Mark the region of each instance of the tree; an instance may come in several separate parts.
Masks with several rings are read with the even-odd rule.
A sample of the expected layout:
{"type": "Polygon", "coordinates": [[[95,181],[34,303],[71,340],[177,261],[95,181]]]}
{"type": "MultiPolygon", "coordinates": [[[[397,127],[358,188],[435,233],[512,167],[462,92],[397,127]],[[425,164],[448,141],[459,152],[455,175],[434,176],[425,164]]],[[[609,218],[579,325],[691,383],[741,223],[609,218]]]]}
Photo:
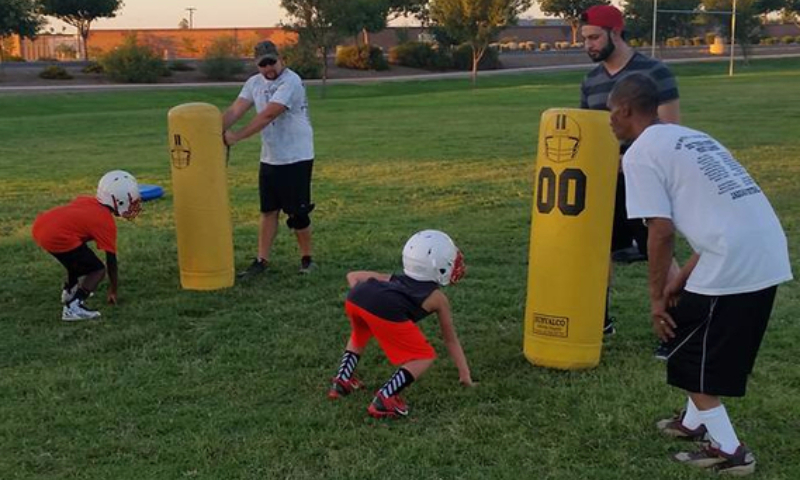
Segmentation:
{"type": "MultiPolygon", "coordinates": [[[[634,38],[649,39],[652,33],[653,23],[653,0],[627,0],[624,5],[624,10],[626,18],[626,31],[634,38]]],[[[657,18],[656,33],[658,39],[664,39],[677,36],[689,37],[692,33],[692,24],[693,16],[688,14],[672,13],[659,13],[657,18]]],[[[694,10],[698,8],[701,0],[671,0],[659,3],[660,9],[679,10],[694,10]]]]}
{"type": "Polygon", "coordinates": [[[327,61],[328,55],[335,47],[342,35],[341,23],[343,14],[339,4],[340,0],[281,0],[281,6],[289,14],[290,22],[285,27],[299,34],[300,47],[312,48],[321,59],[322,65],[322,84],[321,95],[324,97],[327,80],[327,61]]]}
{"type": "Polygon", "coordinates": [[[427,17],[427,6],[429,2],[428,0],[387,0],[389,21],[405,16],[414,17],[421,20],[424,24],[427,17]]]}
{"type": "Polygon", "coordinates": [[[83,41],[83,55],[84,59],[88,59],[88,47],[87,42],[90,31],[91,23],[97,19],[102,18],[112,18],[116,16],[116,12],[121,8],[123,4],[122,0],[39,0],[42,7],[43,14],[55,17],[76,28],[83,41]]]}
{"type": "Polygon", "coordinates": [[[580,15],[591,6],[611,3],[607,0],[538,0],[540,4],[540,9],[545,13],[560,17],[570,24],[572,35],[572,44],[577,43],[577,31],[580,24],[580,15]]]}
{"type": "Polygon", "coordinates": [[[0,37],[4,37],[12,34],[16,34],[21,36],[30,38],[34,37],[41,26],[45,23],[43,18],[38,14],[35,0],[0,0],[0,37]]]}
{"type": "Polygon", "coordinates": [[[800,28],[800,0],[787,0],[786,4],[782,11],[783,17],[788,19],[800,28]]]}
{"type": "MultiPolygon", "coordinates": [[[[736,28],[735,40],[740,46],[746,59],[749,46],[753,43],[757,43],[759,37],[761,26],[760,16],[764,14],[763,8],[765,8],[766,3],[760,3],[759,0],[736,0],[736,5],[737,9],[735,30],[736,28]]],[[[732,11],[732,0],[703,0],[702,3],[705,10],[712,11],[732,11]]],[[[721,32],[730,38],[731,30],[731,17],[727,14],[721,21],[718,16],[714,18],[721,32]]]]}
{"type": "Polygon", "coordinates": [[[516,23],[520,13],[528,9],[531,4],[531,0],[432,0],[430,4],[430,20],[436,24],[451,38],[461,43],[468,43],[472,49],[472,83],[476,84],[478,65],[488,46],[497,36],[501,30],[516,23]]]}
{"type": "Polygon", "coordinates": [[[186,18],[182,18],[179,22],[178,24],[178,28],[182,30],[188,30],[189,28],[189,22],[186,18]]]}
{"type": "Polygon", "coordinates": [[[379,32],[387,27],[387,18],[389,14],[389,3],[385,0],[339,0],[338,4],[341,11],[340,22],[338,22],[338,27],[344,34],[354,36],[356,45],[358,45],[358,35],[362,33],[365,46],[369,44],[369,33],[379,32]]]}

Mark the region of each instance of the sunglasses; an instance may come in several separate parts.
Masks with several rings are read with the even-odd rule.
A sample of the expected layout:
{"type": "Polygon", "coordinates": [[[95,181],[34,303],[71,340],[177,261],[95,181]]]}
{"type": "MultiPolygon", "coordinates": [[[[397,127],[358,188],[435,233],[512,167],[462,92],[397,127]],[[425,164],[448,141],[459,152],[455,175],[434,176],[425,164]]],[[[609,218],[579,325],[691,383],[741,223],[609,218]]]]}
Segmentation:
{"type": "Polygon", "coordinates": [[[277,62],[277,60],[275,59],[269,58],[265,58],[261,60],[256,64],[260,67],[274,66],[277,62]]]}

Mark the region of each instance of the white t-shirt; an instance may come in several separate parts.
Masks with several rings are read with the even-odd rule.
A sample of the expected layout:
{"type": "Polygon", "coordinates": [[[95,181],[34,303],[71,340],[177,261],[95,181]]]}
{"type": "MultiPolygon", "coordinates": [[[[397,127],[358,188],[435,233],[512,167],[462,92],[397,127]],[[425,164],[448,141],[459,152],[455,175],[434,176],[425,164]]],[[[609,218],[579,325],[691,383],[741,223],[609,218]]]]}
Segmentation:
{"type": "Polygon", "coordinates": [[[274,165],[283,165],[314,159],[313,132],[308,113],[308,104],[304,86],[299,76],[288,68],[284,68],[280,75],[272,82],[259,73],[249,78],[242,89],[239,97],[254,103],[257,112],[261,113],[271,101],[286,106],[286,110],[261,131],[262,143],[261,162],[274,165]]]}
{"type": "Polygon", "coordinates": [[[671,124],[657,124],[647,128],[633,143],[623,158],[628,218],[669,218],[699,256],[699,262],[687,281],[685,290],[704,295],[725,295],[757,291],[792,279],[786,236],[767,198],[749,174],[719,142],[702,132],[671,124]]]}

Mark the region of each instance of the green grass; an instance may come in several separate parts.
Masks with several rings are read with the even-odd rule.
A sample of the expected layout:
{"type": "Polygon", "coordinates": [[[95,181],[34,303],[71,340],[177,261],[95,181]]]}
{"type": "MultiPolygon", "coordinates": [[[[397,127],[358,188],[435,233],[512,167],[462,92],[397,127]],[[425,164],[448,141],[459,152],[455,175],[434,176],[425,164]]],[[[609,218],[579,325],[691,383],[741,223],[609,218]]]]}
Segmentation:
{"type": "MultiPolygon", "coordinates": [[[[481,78],[477,90],[460,80],[331,87],[325,100],[310,92],[318,158],[315,168],[315,240],[320,269],[310,277],[296,275],[298,256],[293,238],[283,228],[275,246],[273,272],[252,283],[209,294],[179,289],[171,197],[149,203],[136,223],[120,222],[121,305],[102,308],[105,321],[71,325],[59,321],[60,265],[33,244],[28,230],[38,212],[92,190],[103,171],[128,168],[143,182],[170,186],[165,113],[171,107],[192,100],[225,106],[237,95],[238,89],[0,96],[0,253],[3,265],[0,320],[0,478],[165,479],[377,478],[704,479],[710,475],[671,463],[666,457],[682,446],[657,435],[652,422],[682,405],[683,395],[664,384],[664,366],[650,357],[655,342],[649,329],[645,266],[619,267],[612,306],[621,330],[606,346],[599,369],[581,372],[561,372],[532,367],[522,356],[522,330],[533,167],[539,115],[546,108],[576,105],[581,72],[481,78]],[[465,253],[471,271],[463,283],[449,289],[458,330],[479,388],[461,389],[432,319],[421,324],[443,358],[406,393],[413,412],[406,421],[380,422],[365,417],[369,392],[331,404],[324,395],[349,331],[342,307],[346,291],[344,275],[350,269],[398,270],[400,249],[411,232],[434,227],[451,233],[465,253]]],[[[800,243],[800,140],[797,129],[800,118],[800,60],[756,61],[729,79],[724,64],[677,66],[684,124],[705,130],[727,144],[756,177],[780,215],[796,260],[800,243]]],[[[758,479],[800,479],[800,378],[798,366],[800,290],[794,282],[782,287],[746,398],[726,403],[740,436],[759,456],[758,479]]],[[[235,148],[228,171],[238,266],[254,254],[257,224],[256,172],[259,144],[255,138],[235,148]]],[[[360,363],[360,376],[376,389],[393,371],[374,344],[360,363]]]]}

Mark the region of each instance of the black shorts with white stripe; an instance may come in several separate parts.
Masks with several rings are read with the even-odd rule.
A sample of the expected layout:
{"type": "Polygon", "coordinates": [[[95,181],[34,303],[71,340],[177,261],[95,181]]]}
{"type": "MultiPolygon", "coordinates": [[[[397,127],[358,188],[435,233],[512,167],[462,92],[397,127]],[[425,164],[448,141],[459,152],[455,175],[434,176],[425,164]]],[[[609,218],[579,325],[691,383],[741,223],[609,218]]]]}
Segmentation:
{"type": "Polygon", "coordinates": [[[752,370],[772,309],[777,287],[773,286],[756,292],[719,296],[709,296],[683,291],[677,306],[669,311],[677,325],[676,337],[668,343],[667,380],[668,384],[690,392],[721,396],[741,397],[745,395],[748,376],[752,370]]]}

